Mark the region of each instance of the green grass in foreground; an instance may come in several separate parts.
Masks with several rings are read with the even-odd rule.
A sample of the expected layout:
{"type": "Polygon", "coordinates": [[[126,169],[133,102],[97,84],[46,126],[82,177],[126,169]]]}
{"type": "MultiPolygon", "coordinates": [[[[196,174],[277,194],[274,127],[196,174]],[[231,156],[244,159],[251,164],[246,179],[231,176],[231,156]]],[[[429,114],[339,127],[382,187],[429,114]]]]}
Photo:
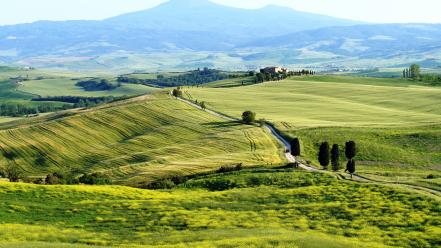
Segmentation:
{"type": "Polygon", "coordinates": [[[16,165],[23,169],[27,175],[43,176],[49,172],[60,171],[99,171],[112,177],[118,183],[135,186],[141,185],[154,179],[174,175],[186,175],[216,170],[222,166],[242,163],[246,166],[258,166],[282,163],[281,148],[267,131],[261,128],[225,121],[172,98],[164,93],[146,96],[125,102],[107,105],[55,120],[50,116],[40,119],[40,123],[13,127],[0,131],[0,150],[10,158],[0,157],[0,166],[5,167],[8,163],[16,165]]]}
{"type": "Polygon", "coordinates": [[[389,246],[410,247],[435,247],[441,245],[441,208],[438,200],[387,187],[341,181],[327,175],[297,171],[251,170],[221,175],[208,176],[192,180],[171,191],[154,191],[114,186],[45,186],[0,183],[0,243],[5,247],[39,247],[59,247],[61,243],[68,244],[113,245],[132,247],[136,245],[174,247],[379,247],[389,246]]]}

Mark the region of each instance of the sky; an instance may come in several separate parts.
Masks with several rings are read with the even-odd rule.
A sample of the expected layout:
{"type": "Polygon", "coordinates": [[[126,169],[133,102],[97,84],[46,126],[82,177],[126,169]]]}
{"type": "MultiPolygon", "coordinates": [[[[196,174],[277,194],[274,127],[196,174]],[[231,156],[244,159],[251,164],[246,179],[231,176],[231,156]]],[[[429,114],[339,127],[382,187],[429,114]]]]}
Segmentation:
{"type": "MultiPolygon", "coordinates": [[[[428,23],[441,23],[441,0],[420,0],[416,1],[412,0],[213,0],[211,1],[240,8],[258,8],[270,4],[280,5],[290,7],[298,10],[361,21],[377,23],[407,23],[411,22],[428,23]]],[[[0,25],[6,25],[31,22],[39,20],[76,20],[80,19],[95,20],[103,19],[121,14],[150,8],[155,6],[167,0],[0,0],[1,5],[0,12],[0,25]]]]}

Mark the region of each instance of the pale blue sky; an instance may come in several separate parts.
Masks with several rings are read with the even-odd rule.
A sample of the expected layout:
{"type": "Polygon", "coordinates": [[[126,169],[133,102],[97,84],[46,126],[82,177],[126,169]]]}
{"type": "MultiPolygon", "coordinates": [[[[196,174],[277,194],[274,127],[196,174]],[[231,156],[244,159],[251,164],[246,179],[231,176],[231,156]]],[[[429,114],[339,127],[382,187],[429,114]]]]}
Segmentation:
{"type": "MultiPolygon", "coordinates": [[[[243,8],[258,8],[270,4],[277,4],[291,7],[298,10],[363,21],[372,22],[416,22],[441,23],[441,0],[384,0],[212,0],[215,2],[243,8]]],[[[102,19],[120,14],[152,7],[166,1],[164,0],[2,0],[0,11],[0,25],[31,22],[39,20],[61,20],[84,19],[102,19]]]]}

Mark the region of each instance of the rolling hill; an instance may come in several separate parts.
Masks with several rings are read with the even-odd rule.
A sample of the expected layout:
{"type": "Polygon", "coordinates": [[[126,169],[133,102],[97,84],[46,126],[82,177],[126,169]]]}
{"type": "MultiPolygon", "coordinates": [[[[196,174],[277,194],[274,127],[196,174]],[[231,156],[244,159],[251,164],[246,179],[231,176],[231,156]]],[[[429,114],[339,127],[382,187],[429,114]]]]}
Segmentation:
{"type": "MultiPolygon", "coordinates": [[[[213,88],[203,87],[186,89],[186,96],[194,100],[204,101],[207,107],[234,117],[240,117],[244,109],[255,111],[258,119],[263,118],[270,122],[288,137],[299,137],[302,142],[304,160],[318,166],[317,151],[322,142],[327,141],[333,144],[339,144],[342,149],[348,140],[354,140],[358,143],[357,172],[382,180],[402,181],[409,184],[424,185],[437,190],[441,189],[440,151],[441,116],[439,95],[441,91],[439,87],[418,86],[418,82],[399,79],[372,78],[339,76],[314,76],[312,77],[294,77],[288,80],[231,88],[213,88]],[[433,179],[427,178],[430,174],[435,175],[433,179]]],[[[212,83],[208,86],[220,87],[219,84],[212,83]]],[[[222,84],[227,86],[231,84],[221,80],[222,84]]],[[[342,157],[342,168],[346,168],[342,157]]]]}
{"type": "Polygon", "coordinates": [[[229,166],[241,163],[245,166],[257,166],[271,164],[278,164],[284,161],[277,143],[268,133],[261,128],[226,122],[160,93],[130,100],[79,112],[70,112],[42,117],[34,124],[25,123],[14,126],[8,125],[5,130],[0,131],[0,148],[3,154],[0,159],[0,166],[4,167],[10,163],[19,167],[29,176],[43,176],[49,172],[66,171],[75,173],[87,171],[99,171],[112,177],[117,183],[134,186],[141,186],[156,179],[173,175],[186,175],[214,171],[223,166],[229,166]]]}

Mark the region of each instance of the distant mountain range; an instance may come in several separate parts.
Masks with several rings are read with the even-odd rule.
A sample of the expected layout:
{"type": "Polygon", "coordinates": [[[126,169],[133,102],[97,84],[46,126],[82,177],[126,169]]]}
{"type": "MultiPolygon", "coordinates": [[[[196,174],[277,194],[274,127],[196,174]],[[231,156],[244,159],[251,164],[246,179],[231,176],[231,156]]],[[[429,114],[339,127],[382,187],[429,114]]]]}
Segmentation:
{"type": "Polygon", "coordinates": [[[296,11],[292,9],[278,6],[269,6],[254,10],[234,8],[216,4],[206,0],[171,0],[152,9],[126,14],[101,21],[69,21],[61,22],[41,21],[33,23],[8,26],[0,26],[0,63],[49,67],[65,67],[71,69],[119,69],[123,70],[140,69],[150,70],[185,69],[199,66],[218,67],[224,69],[237,69],[250,68],[271,64],[280,64],[288,66],[328,66],[332,64],[345,66],[345,61],[356,59],[368,61],[362,66],[370,66],[372,58],[386,60],[384,65],[391,66],[413,60],[422,61],[429,60],[432,65],[437,66],[441,55],[441,25],[412,24],[398,24],[376,25],[296,11]]]}

